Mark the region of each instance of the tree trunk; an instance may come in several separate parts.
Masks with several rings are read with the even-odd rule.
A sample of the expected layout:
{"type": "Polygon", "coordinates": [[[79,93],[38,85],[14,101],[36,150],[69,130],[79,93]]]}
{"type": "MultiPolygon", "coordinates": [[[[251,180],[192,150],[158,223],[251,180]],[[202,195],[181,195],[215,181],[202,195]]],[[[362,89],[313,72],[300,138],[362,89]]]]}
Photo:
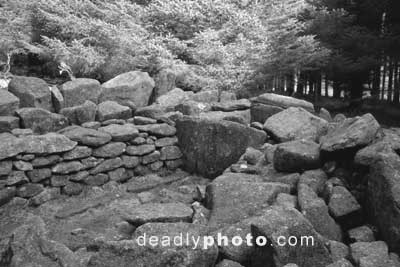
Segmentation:
{"type": "Polygon", "coordinates": [[[390,59],[389,68],[389,78],[388,87],[387,98],[387,102],[392,102],[392,95],[393,87],[393,83],[394,67],[392,59],[390,59]]]}
{"type": "Polygon", "coordinates": [[[321,111],[320,110],[320,103],[319,105],[321,95],[322,93],[322,76],[320,72],[316,72],[318,73],[315,73],[315,84],[314,101],[314,105],[316,109],[317,112],[321,111]]]}
{"type": "Polygon", "coordinates": [[[297,93],[302,94],[300,95],[304,95],[304,87],[305,89],[304,82],[304,73],[300,71],[300,73],[298,79],[297,93]]]}
{"type": "Polygon", "coordinates": [[[287,75],[286,86],[287,84],[287,92],[289,96],[292,96],[294,92],[295,81],[294,80],[294,75],[287,75]]]}
{"type": "Polygon", "coordinates": [[[327,75],[325,75],[325,96],[328,97],[329,97],[329,81],[327,75]]]}
{"type": "Polygon", "coordinates": [[[339,84],[340,83],[336,80],[334,80],[333,83],[333,97],[336,98],[340,98],[341,92],[339,84]]]}
{"type": "Polygon", "coordinates": [[[308,76],[309,88],[309,92],[307,93],[311,96],[312,96],[314,95],[314,91],[315,87],[314,89],[315,84],[314,83],[313,75],[311,72],[308,76]]]}
{"type": "Polygon", "coordinates": [[[372,89],[371,94],[373,98],[379,99],[379,95],[380,81],[380,74],[381,76],[380,69],[382,67],[378,66],[374,69],[372,83],[372,89]]]}
{"type": "Polygon", "coordinates": [[[395,70],[394,71],[394,96],[393,103],[398,104],[399,104],[400,91],[399,84],[399,64],[397,61],[394,65],[395,70]]]}
{"type": "Polygon", "coordinates": [[[387,68],[387,63],[386,56],[383,61],[383,70],[382,79],[381,96],[381,100],[384,100],[384,98],[386,91],[386,84],[387,68]]]}

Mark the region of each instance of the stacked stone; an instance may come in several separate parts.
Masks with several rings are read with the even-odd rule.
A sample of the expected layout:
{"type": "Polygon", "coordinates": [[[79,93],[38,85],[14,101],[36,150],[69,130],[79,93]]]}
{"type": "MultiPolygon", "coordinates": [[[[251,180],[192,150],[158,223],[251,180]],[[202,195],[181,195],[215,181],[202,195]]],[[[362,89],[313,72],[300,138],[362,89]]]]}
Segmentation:
{"type": "Polygon", "coordinates": [[[70,126],[56,133],[50,133],[43,135],[22,134],[17,137],[18,131],[14,131],[15,135],[8,133],[0,134],[0,205],[5,204],[15,196],[26,199],[30,199],[33,204],[39,205],[55,197],[61,193],[68,195],[78,195],[88,186],[101,186],[111,181],[122,183],[126,182],[134,176],[155,172],[162,172],[176,169],[182,165],[182,153],[177,145],[176,128],[172,125],[149,118],[135,117],[128,120],[115,120],[87,123],[82,126],[70,126]]]}

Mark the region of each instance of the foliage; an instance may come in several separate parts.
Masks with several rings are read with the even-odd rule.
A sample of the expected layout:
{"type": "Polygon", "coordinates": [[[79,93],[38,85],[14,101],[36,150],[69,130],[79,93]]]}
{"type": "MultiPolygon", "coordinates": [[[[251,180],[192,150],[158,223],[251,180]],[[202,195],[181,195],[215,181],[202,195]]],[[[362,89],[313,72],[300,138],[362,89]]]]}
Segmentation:
{"type": "MultiPolygon", "coordinates": [[[[314,32],[305,30],[309,26],[301,15],[311,6],[300,0],[267,0],[263,1],[215,0],[155,0],[151,1],[105,0],[56,0],[52,1],[38,0],[31,3],[24,0],[1,0],[0,12],[7,14],[0,24],[0,28],[9,28],[19,36],[7,35],[7,40],[26,40],[31,49],[40,49],[42,55],[58,63],[65,62],[77,77],[93,77],[103,81],[123,72],[139,69],[153,74],[165,66],[184,64],[196,65],[196,72],[193,76],[195,81],[203,81],[209,87],[216,87],[221,90],[244,90],[250,87],[261,87],[274,76],[290,74],[301,69],[311,69],[320,68],[327,60],[330,50],[321,46],[314,36],[314,32]],[[28,18],[21,21],[12,19],[18,12],[24,12],[15,17],[28,18]],[[21,24],[25,32],[21,35],[21,24]]],[[[314,13],[311,17],[315,19],[314,13]]]]}

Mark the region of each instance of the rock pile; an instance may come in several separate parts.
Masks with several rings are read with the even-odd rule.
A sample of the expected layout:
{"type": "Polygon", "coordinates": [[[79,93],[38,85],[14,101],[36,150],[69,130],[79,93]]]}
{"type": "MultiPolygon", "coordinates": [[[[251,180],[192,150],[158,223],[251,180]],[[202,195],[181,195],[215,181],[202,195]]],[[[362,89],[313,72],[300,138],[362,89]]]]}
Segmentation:
{"type": "Polygon", "coordinates": [[[397,154],[399,136],[397,130],[382,129],[371,114],[353,118],[337,120],[331,123],[316,117],[303,108],[291,107],[267,118],[263,127],[273,138],[259,150],[249,148],[238,162],[234,164],[207,186],[206,207],[211,209],[209,223],[210,227],[216,227],[215,233],[221,232],[231,236],[238,235],[244,238],[249,232],[254,236],[265,236],[272,240],[278,235],[294,235],[300,238],[302,231],[310,233],[314,231],[317,245],[310,248],[273,246],[251,248],[245,247],[221,247],[220,251],[226,259],[248,266],[295,266],[400,266],[400,262],[396,253],[399,253],[399,213],[397,207],[400,194],[396,191],[400,183],[398,176],[400,158],[397,154]],[[264,190],[265,199],[258,197],[256,201],[247,199],[258,191],[251,187],[261,183],[264,187],[268,184],[286,186],[285,190],[275,192],[272,201],[269,197],[270,191],[264,190]],[[287,127],[275,122],[282,121],[283,116],[289,120],[294,116],[298,117],[287,127]],[[225,207],[233,213],[231,218],[221,211],[220,206],[225,207]],[[222,180],[226,191],[222,194],[216,189],[222,180]],[[214,223],[221,221],[221,215],[229,221],[228,225],[214,223]],[[296,230],[291,230],[291,222],[295,222],[296,230]],[[258,202],[270,207],[258,206],[258,202]],[[306,123],[310,117],[312,124],[306,123]],[[302,121],[297,126],[294,121],[302,121]],[[234,203],[234,207],[230,207],[228,203],[234,203]],[[245,189],[247,193],[238,193],[245,189]],[[234,186],[238,187],[230,190],[234,186]]]}
{"type": "Polygon", "coordinates": [[[400,131],[396,129],[382,129],[371,113],[351,119],[339,114],[333,120],[327,110],[314,111],[313,103],[273,94],[265,94],[253,99],[237,99],[233,94],[214,90],[200,91],[198,87],[185,91],[175,87],[190,88],[183,76],[184,70],[162,69],[153,82],[147,73],[131,72],[121,75],[102,85],[92,79],[78,79],[47,91],[40,80],[21,77],[11,82],[8,91],[0,91],[0,158],[0,266],[133,266],[256,267],[260,266],[275,267],[398,267],[400,248],[400,131]],[[193,244],[149,245],[156,239],[173,239],[181,234],[200,241],[195,248],[193,244]],[[244,242],[250,234],[253,239],[266,238],[268,245],[244,242]],[[217,241],[220,235],[231,240],[223,244],[206,244],[210,237],[217,241]],[[303,244],[305,236],[311,244],[303,244]]]}

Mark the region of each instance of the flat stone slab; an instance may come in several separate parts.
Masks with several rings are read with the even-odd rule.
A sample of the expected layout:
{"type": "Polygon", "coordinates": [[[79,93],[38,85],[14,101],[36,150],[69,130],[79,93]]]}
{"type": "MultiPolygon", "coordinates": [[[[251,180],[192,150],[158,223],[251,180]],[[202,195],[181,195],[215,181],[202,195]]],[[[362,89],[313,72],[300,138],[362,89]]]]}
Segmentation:
{"type": "Polygon", "coordinates": [[[191,207],[181,203],[150,203],[137,206],[125,211],[123,216],[125,220],[132,224],[136,226],[151,222],[191,222],[193,211],[191,207]]]}
{"type": "Polygon", "coordinates": [[[221,102],[213,103],[212,106],[212,110],[217,111],[222,111],[226,112],[238,110],[243,110],[248,109],[251,107],[251,103],[249,100],[245,99],[239,99],[241,100],[236,100],[221,102]]]}
{"type": "Polygon", "coordinates": [[[24,144],[20,138],[18,138],[11,134],[7,133],[3,133],[1,134],[0,135],[0,160],[15,156],[25,151],[25,147],[24,144]]]}
{"type": "Polygon", "coordinates": [[[72,141],[65,136],[60,134],[54,133],[50,133],[43,135],[35,135],[29,136],[22,138],[22,142],[24,147],[24,152],[30,154],[47,154],[60,153],[69,151],[73,149],[77,146],[77,142],[72,141]]]}
{"type": "Polygon", "coordinates": [[[128,123],[123,125],[117,124],[113,124],[103,127],[99,128],[99,132],[104,132],[112,136],[112,140],[119,142],[129,141],[139,136],[139,132],[136,126],[128,123]]]}
{"type": "Polygon", "coordinates": [[[185,178],[185,176],[180,175],[176,175],[164,177],[160,177],[160,176],[153,174],[155,175],[133,177],[127,184],[127,191],[131,193],[138,193],[150,190],[156,187],[167,184],[175,182],[181,180],[185,178]]]}
{"type": "Polygon", "coordinates": [[[314,112],[314,105],[311,103],[304,100],[299,99],[291,97],[280,95],[271,93],[267,93],[259,96],[253,99],[251,99],[255,102],[270,105],[281,107],[281,108],[300,107],[310,112],[314,112]]]}
{"type": "Polygon", "coordinates": [[[107,172],[118,168],[122,166],[123,164],[123,162],[121,158],[117,157],[115,158],[108,159],[104,161],[103,161],[98,165],[94,168],[90,170],[90,174],[95,175],[101,173],[107,172]]]}
{"type": "Polygon", "coordinates": [[[161,137],[168,136],[172,136],[176,134],[176,128],[172,126],[165,123],[160,124],[140,125],[136,126],[138,130],[142,132],[146,132],[152,135],[159,136],[163,136],[161,137]]]}
{"type": "Polygon", "coordinates": [[[77,142],[82,145],[84,145],[96,147],[103,145],[111,141],[112,138],[111,135],[105,132],[101,132],[93,129],[84,128],[79,126],[71,126],[59,131],[59,133],[64,135],[70,139],[77,142]]]}
{"type": "Polygon", "coordinates": [[[126,144],[121,142],[113,142],[97,148],[93,150],[93,156],[103,158],[111,158],[120,156],[121,154],[125,152],[126,148],[126,144]]]}

